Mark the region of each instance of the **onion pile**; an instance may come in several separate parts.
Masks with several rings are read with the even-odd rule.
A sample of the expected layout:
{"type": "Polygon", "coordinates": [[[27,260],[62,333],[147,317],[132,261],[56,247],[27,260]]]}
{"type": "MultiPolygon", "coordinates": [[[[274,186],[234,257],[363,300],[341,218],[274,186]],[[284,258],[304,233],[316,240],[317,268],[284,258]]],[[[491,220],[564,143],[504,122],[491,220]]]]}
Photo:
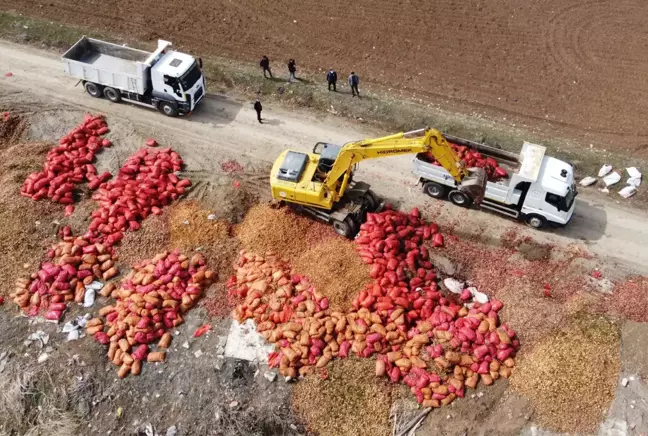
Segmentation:
{"type": "Polygon", "coordinates": [[[96,116],[86,115],[83,123],[58,140],[60,145],[48,152],[42,171],[30,174],[25,181],[20,191],[22,195],[37,200],[48,198],[55,202],[68,205],[65,214],[70,215],[74,209],[73,191],[76,185],[81,183],[85,180],[89,181],[89,189],[95,189],[102,183],[110,179],[111,175],[108,171],[97,176],[97,170],[92,163],[97,151],[104,147],[111,147],[111,142],[107,139],[101,139],[101,136],[109,132],[106,122],[102,116],[96,116]]]}
{"type": "Polygon", "coordinates": [[[472,294],[465,288],[459,296],[445,295],[438,289],[436,274],[423,241],[430,240],[433,248],[443,245],[443,238],[435,224],[426,223],[415,208],[410,214],[389,210],[376,214],[369,214],[356,240],[359,255],[371,266],[370,274],[376,280],[354,298],[353,309],[343,312],[329,308],[328,299],[312,287],[307,278],[290,272],[290,268],[273,254],[263,257],[242,251],[237,266],[237,273],[226,282],[230,295],[245,299],[232,311],[235,320],[255,319],[258,331],[270,342],[276,344],[278,351],[269,355],[269,366],[278,366],[282,375],[294,378],[324,367],[335,357],[345,358],[352,352],[361,357],[376,355],[376,376],[387,375],[395,383],[401,381],[408,384],[419,402],[427,407],[439,407],[465,395],[465,387],[474,388],[480,380],[488,386],[501,376],[509,377],[519,345],[514,331],[505,324],[500,325],[498,313],[504,305],[496,300],[480,304],[472,301],[472,294]]]}
{"type": "MultiPolygon", "coordinates": [[[[86,290],[85,286],[96,280],[109,280],[119,274],[115,265],[116,257],[110,248],[98,243],[91,243],[82,237],[72,237],[69,227],[64,227],[61,231],[63,240],[48,251],[49,261],[42,263],[38,273],[33,273],[29,279],[19,278],[16,282],[16,289],[11,295],[14,302],[30,316],[36,316],[41,312],[45,312],[45,319],[58,321],[67,307],[67,302],[74,301],[81,304],[84,300],[86,290]]],[[[103,289],[110,289],[112,286],[106,285],[103,289]]]]}
{"type": "Polygon", "coordinates": [[[122,239],[126,230],[139,230],[141,221],[151,214],[160,214],[162,208],[183,194],[192,183],[187,179],[179,179],[174,173],[182,168],[183,162],[179,155],[169,148],[157,149],[141,149],[125,161],[115,180],[107,182],[112,176],[108,171],[98,176],[92,162],[98,149],[112,145],[109,140],[99,138],[109,130],[103,117],[86,115],[84,122],[59,140],[60,145],[49,152],[42,171],[29,176],[21,189],[21,194],[36,200],[47,197],[56,202],[66,204],[66,216],[73,213],[73,190],[75,185],[87,180],[89,189],[97,189],[92,198],[99,203],[99,208],[92,212],[92,220],[86,233],[81,237],[74,237],[69,227],[59,229],[59,237],[64,240],[48,251],[49,261],[42,264],[39,272],[32,274],[30,278],[19,278],[13,296],[15,302],[31,316],[35,316],[42,310],[47,310],[46,319],[60,320],[68,301],[83,301],[84,285],[96,280],[108,280],[119,274],[114,265],[116,258],[112,247],[122,239]]]}
{"type": "Polygon", "coordinates": [[[99,203],[100,208],[92,212],[92,219],[88,231],[84,236],[91,241],[101,242],[111,246],[121,240],[126,230],[139,230],[141,221],[151,214],[161,215],[161,208],[167,205],[184,193],[191,183],[188,179],[181,179],[173,173],[181,169],[183,162],[177,153],[168,148],[160,149],[141,149],[129,158],[121,168],[115,180],[102,184],[91,197],[99,203]]]}
{"type": "MultiPolygon", "coordinates": [[[[508,176],[507,170],[499,166],[498,162],[493,157],[485,157],[479,152],[467,147],[448,142],[450,145],[457,154],[460,160],[462,160],[466,163],[466,167],[470,168],[475,167],[482,168],[486,171],[489,181],[495,182],[508,176]]],[[[424,160],[437,166],[442,166],[430,153],[425,153],[425,158],[424,160]]]]}
{"type": "Polygon", "coordinates": [[[143,361],[154,362],[164,361],[172,337],[169,330],[183,323],[183,314],[193,307],[204,291],[217,277],[215,273],[207,269],[202,254],[196,254],[190,259],[177,250],[161,253],[153,258],[134,265],[132,270],[124,277],[119,288],[110,293],[116,300],[115,305],[109,305],[100,309],[99,314],[102,318],[94,318],[86,324],[87,332],[103,345],[109,345],[108,358],[119,367],[118,374],[121,379],[129,374],[139,375],[143,361]],[[149,350],[156,341],[159,351],[149,350]]]}

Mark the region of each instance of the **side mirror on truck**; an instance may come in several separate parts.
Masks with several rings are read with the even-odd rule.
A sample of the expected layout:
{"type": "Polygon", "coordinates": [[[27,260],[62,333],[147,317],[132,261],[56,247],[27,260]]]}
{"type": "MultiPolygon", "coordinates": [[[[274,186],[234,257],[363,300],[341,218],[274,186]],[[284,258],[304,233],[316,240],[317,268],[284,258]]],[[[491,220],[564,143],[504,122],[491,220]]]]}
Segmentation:
{"type": "Polygon", "coordinates": [[[203,63],[202,58],[198,58],[198,63],[200,68],[202,69],[203,67],[203,63]]]}

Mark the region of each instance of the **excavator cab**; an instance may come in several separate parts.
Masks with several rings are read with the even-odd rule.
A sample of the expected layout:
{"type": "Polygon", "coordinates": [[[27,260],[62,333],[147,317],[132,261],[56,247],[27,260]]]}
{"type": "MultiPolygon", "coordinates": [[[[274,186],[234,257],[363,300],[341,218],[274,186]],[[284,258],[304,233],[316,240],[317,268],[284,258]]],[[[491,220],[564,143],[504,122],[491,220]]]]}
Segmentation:
{"type": "Polygon", "coordinates": [[[339,153],[342,147],[334,144],[319,142],[313,147],[313,154],[319,155],[317,169],[314,176],[319,181],[324,181],[329,172],[331,171],[339,153]]]}

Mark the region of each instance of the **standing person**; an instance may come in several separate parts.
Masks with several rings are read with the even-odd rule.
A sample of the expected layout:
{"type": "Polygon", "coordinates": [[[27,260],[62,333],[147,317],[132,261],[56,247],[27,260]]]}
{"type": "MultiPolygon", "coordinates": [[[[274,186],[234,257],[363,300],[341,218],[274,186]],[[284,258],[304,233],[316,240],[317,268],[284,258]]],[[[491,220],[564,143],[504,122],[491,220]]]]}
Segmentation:
{"type": "Polygon", "coordinates": [[[258,122],[262,124],[261,111],[262,113],[262,105],[259,99],[257,98],[254,104],[254,110],[255,110],[257,114],[257,118],[258,122]]]}
{"type": "Polygon", "coordinates": [[[359,91],[358,88],[359,82],[359,78],[356,74],[355,72],[351,72],[351,73],[348,78],[348,82],[351,88],[353,97],[357,96],[360,97],[359,91]]]}
{"type": "Polygon", "coordinates": [[[266,72],[269,74],[270,78],[274,78],[273,77],[270,67],[270,62],[268,57],[264,55],[260,61],[260,65],[263,70],[264,78],[269,78],[266,74],[266,72]]]}
{"type": "Polygon", "coordinates": [[[336,92],[337,73],[336,72],[332,67],[327,74],[326,77],[328,84],[328,90],[331,91],[331,87],[332,87],[334,92],[336,92]]]}
{"type": "Polygon", "coordinates": [[[289,59],[288,63],[289,77],[289,81],[292,82],[293,80],[297,80],[296,75],[296,63],[294,59],[289,59]]]}

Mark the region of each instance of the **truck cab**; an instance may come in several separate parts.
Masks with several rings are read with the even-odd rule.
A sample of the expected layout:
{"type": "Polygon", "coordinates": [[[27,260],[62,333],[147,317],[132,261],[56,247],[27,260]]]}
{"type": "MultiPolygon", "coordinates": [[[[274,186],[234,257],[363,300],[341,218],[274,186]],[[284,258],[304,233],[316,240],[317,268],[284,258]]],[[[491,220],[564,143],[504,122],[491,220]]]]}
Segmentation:
{"type": "Polygon", "coordinates": [[[154,58],[151,64],[151,74],[152,96],[162,100],[172,99],[176,101],[180,111],[188,113],[192,112],[198,103],[204,97],[205,81],[200,68],[199,62],[193,57],[187,54],[170,50],[165,47],[162,51],[153,53],[154,58]]]}
{"type": "MultiPolygon", "coordinates": [[[[521,213],[527,216],[536,215],[541,216],[547,221],[560,225],[566,225],[570,220],[574,211],[577,192],[572,167],[564,162],[552,157],[545,156],[542,161],[541,170],[538,175],[536,181],[529,185],[525,198],[521,205],[521,213]]],[[[536,220],[528,223],[533,227],[539,227],[543,225],[536,220]]]]}

